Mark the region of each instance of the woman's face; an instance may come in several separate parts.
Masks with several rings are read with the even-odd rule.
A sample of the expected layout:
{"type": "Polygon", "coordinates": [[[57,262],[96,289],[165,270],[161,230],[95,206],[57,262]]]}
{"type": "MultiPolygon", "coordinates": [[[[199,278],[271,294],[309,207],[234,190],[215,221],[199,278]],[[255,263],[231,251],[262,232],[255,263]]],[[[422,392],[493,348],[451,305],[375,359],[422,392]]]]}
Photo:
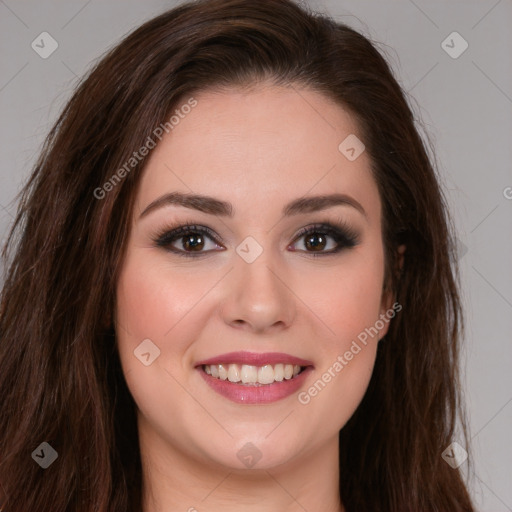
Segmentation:
{"type": "Polygon", "coordinates": [[[384,262],[379,193],[371,174],[369,157],[356,137],[359,129],[348,112],[315,91],[269,85],[247,92],[235,90],[194,94],[195,107],[181,109],[179,121],[152,151],[137,194],[131,230],[117,288],[116,328],[120,355],[127,384],[138,407],[141,443],[157,447],[162,460],[180,455],[203,464],[236,468],[270,468],[336,446],[338,433],[359,405],[371,377],[378,341],[388,329],[392,299],[383,295],[384,262]],[[208,197],[185,201],[181,195],[208,197]],[[174,235],[172,229],[193,225],[174,235]]]}

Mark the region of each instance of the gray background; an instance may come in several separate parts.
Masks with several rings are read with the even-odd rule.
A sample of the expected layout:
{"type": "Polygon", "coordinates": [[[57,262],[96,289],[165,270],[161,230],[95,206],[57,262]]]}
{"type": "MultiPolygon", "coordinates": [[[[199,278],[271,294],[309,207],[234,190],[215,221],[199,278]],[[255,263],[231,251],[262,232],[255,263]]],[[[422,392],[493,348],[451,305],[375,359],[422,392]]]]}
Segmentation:
{"type": "MultiPolygon", "coordinates": [[[[469,1],[381,0],[366,1],[312,0],[308,4],[349,24],[381,44],[402,85],[412,95],[414,108],[435,145],[444,187],[457,228],[460,248],[459,256],[467,321],[467,334],[463,365],[465,390],[471,429],[471,450],[476,474],[471,483],[471,491],[480,510],[487,512],[512,511],[512,447],[509,439],[512,422],[512,238],[512,36],[512,0],[469,1]],[[468,42],[468,49],[456,59],[448,55],[440,44],[455,30],[468,42]]],[[[103,53],[131,29],[179,2],[156,0],[122,1],[76,0],[59,3],[46,0],[0,0],[0,36],[1,46],[0,105],[2,118],[0,141],[0,237],[4,238],[16,208],[15,196],[28,176],[43,139],[78,79],[103,53]],[[43,59],[32,49],[31,43],[43,31],[50,33],[60,46],[49,58],[43,59]]],[[[446,43],[459,50],[461,40],[446,43]]]]}

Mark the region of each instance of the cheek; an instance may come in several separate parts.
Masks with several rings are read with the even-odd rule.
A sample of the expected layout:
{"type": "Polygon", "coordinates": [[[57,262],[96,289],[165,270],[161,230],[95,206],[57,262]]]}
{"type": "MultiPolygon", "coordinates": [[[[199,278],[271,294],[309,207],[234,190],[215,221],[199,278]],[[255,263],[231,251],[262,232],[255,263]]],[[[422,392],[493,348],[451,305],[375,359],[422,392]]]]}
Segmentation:
{"type": "Polygon", "coordinates": [[[384,270],[382,257],[375,256],[367,258],[368,251],[350,254],[344,264],[329,268],[324,271],[315,273],[314,283],[302,281],[303,292],[301,296],[308,298],[304,301],[322,321],[326,329],[323,337],[326,338],[325,334],[330,333],[329,339],[333,339],[336,346],[341,350],[367,328],[374,325],[380,316],[384,270]]]}
{"type": "MultiPolygon", "coordinates": [[[[125,262],[124,267],[119,279],[117,289],[117,319],[118,325],[132,336],[155,337],[161,337],[162,333],[169,329],[174,316],[179,316],[181,301],[174,301],[171,305],[168,298],[170,296],[168,283],[162,281],[162,273],[155,267],[145,266],[143,261],[138,261],[134,258],[129,258],[125,262]]],[[[183,296],[178,282],[172,284],[173,290],[177,296],[183,296]]]]}
{"type": "MultiPolygon", "coordinates": [[[[215,305],[208,302],[209,293],[219,280],[219,273],[207,268],[200,272],[175,264],[171,267],[165,257],[158,257],[142,248],[135,247],[128,251],[117,283],[116,331],[119,354],[125,373],[133,372],[132,379],[143,373],[146,379],[151,375],[153,384],[157,389],[164,381],[174,389],[175,383],[170,375],[182,375],[191,369],[192,356],[195,341],[201,338],[201,332],[215,309],[215,305]],[[147,368],[135,357],[143,341],[148,339],[155,345],[158,358],[147,368]]],[[[145,380],[143,386],[149,390],[151,380],[145,380]]]]}
{"type": "Polygon", "coordinates": [[[309,296],[308,304],[325,326],[323,338],[324,342],[317,345],[322,367],[317,368],[316,378],[298,397],[299,402],[306,410],[314,411],[314,416],[322,416],[331,419],[324,427],[333,433],[342,428],[357,408],[365,393],[372,374],[379,337],[379,329],[375,327],[379,319],[384,271],[383,260],[379,255],[378,248],[373,248],[373,257],[366,257],[366,253],[354,254],[347,263],[325,273],[317,273],[315,279],[316,287],[308,287],[315,292],[309,296]]]}
{"type": "Polygon", "coordinates": [[[172,377],[181,375],[184,354],[188,348],[189,340],[195,337],[194,329],[195,325],[187,321],[187,315],[205,292],[202,286],[190,286],[190,281],[185,272],[173,272],[171,280],[168,269],[160,262],[152,261],[144,250],[128,251],[117,285],[116,334],[119,354],[124,375],[129,389],[139,409],[145,417],[152,418],[161,417],[162,424],[172,422],[172,408],[167,409],[166,404],[176,401],[183,393],[178,381],[172,377]],[[145,366],[143,354],[149,353],[149,364],[145,366]]]}
{"type": "Polygon", "coordinates": [[[174,338],[173,344],[165,349],[175,347],[179,340],[172,336],[172,331],[180,325],[211,285],[205,280],[198,281],[186,271],[172,271],[172,279],[168,268],[163,263],[151,261],[149,256],[145,255],[144,251],[136,251],[135,255],[128,255],[118,282],[117,291],[117,323],[121,330],[133,341],[149,338],[164,344],[169,344],[169,338],[174,338]]]}
{"type": "Polygon", "coordinates": [[[170,376],[180,372],[190,339],[194,339],[196,324],[187,323],[187,316],[204,292],[195,286],[191,287],[185,273],[173,272],[173,278],[169,280],[169,270],[164,268],[162,264],[150,260],[142,249],[127,254],[117,285],[116,334],[119,354],[127,382],[137,403],[147,406],[159,398],[152,395],[152,390],[161,389],[162,384],[173,389],[174,383],[170,376]],[[144,365],[144,357],[151,361],[149,366],[144,365]],[[186,328],[186,335],[183,334],[182,328],[186,328]],[[150,356],[141,356],[149,352],[150,356]]]}

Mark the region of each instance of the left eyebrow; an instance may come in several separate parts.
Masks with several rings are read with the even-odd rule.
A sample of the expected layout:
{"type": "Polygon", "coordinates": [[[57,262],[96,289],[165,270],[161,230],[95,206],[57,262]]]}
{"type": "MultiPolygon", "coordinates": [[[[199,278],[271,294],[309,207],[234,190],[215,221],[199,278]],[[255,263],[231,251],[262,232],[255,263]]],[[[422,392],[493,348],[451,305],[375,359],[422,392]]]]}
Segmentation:
{"type": "Polygon", "coordinates": [[[367,217],[366,211],[364,209],[361,204],[352,197],[345,194],[330,194],[328,195],[311,196],[301,198],[294,200],[284,207],[283,212],[283,216],[290,216],[298,214],[307,213],[324,210],[334,206],[351,206],[367,217]]]}
{"type": "MultiPolygon", "coordinates": [[[[173,192],[164,195],[151,202],[142,212],[139,219],[150,213],[150,212],[168,205],[176,205],[200,211],[209,214],[222,216],[233,217],[234,213],[234,209],[232,204],[226,201],[203,195],[177,192],[173,192]]],[[[336,206],[350,206],[354,208],[367,218],[367,214],[361,204],[352,197],[348,195],[335,193],[335,194],[322,195],[302,197],[294,200],[289,203],[283,208],[282,213],[285,217],[324,210],[336,206]]]]}

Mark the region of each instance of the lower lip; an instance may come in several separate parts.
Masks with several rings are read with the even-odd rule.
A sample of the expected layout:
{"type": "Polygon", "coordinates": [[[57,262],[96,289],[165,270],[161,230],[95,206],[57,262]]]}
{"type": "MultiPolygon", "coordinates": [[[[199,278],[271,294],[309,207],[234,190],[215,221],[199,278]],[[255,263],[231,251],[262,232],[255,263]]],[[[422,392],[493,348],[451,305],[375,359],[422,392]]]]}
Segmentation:
{"type": "Polygon", "coordinates": [[[197,368],[205,381],[216,392],[234,402],[245,404],[262,404],[275,402],[289,396],[298,391],[313,368],[309,366],[299,374],[291,379],[264,385],[257,386],[245,385],[237,383],[233,383],[227,380],[222,380],[208,375],[201,367],[197,368]]]}

